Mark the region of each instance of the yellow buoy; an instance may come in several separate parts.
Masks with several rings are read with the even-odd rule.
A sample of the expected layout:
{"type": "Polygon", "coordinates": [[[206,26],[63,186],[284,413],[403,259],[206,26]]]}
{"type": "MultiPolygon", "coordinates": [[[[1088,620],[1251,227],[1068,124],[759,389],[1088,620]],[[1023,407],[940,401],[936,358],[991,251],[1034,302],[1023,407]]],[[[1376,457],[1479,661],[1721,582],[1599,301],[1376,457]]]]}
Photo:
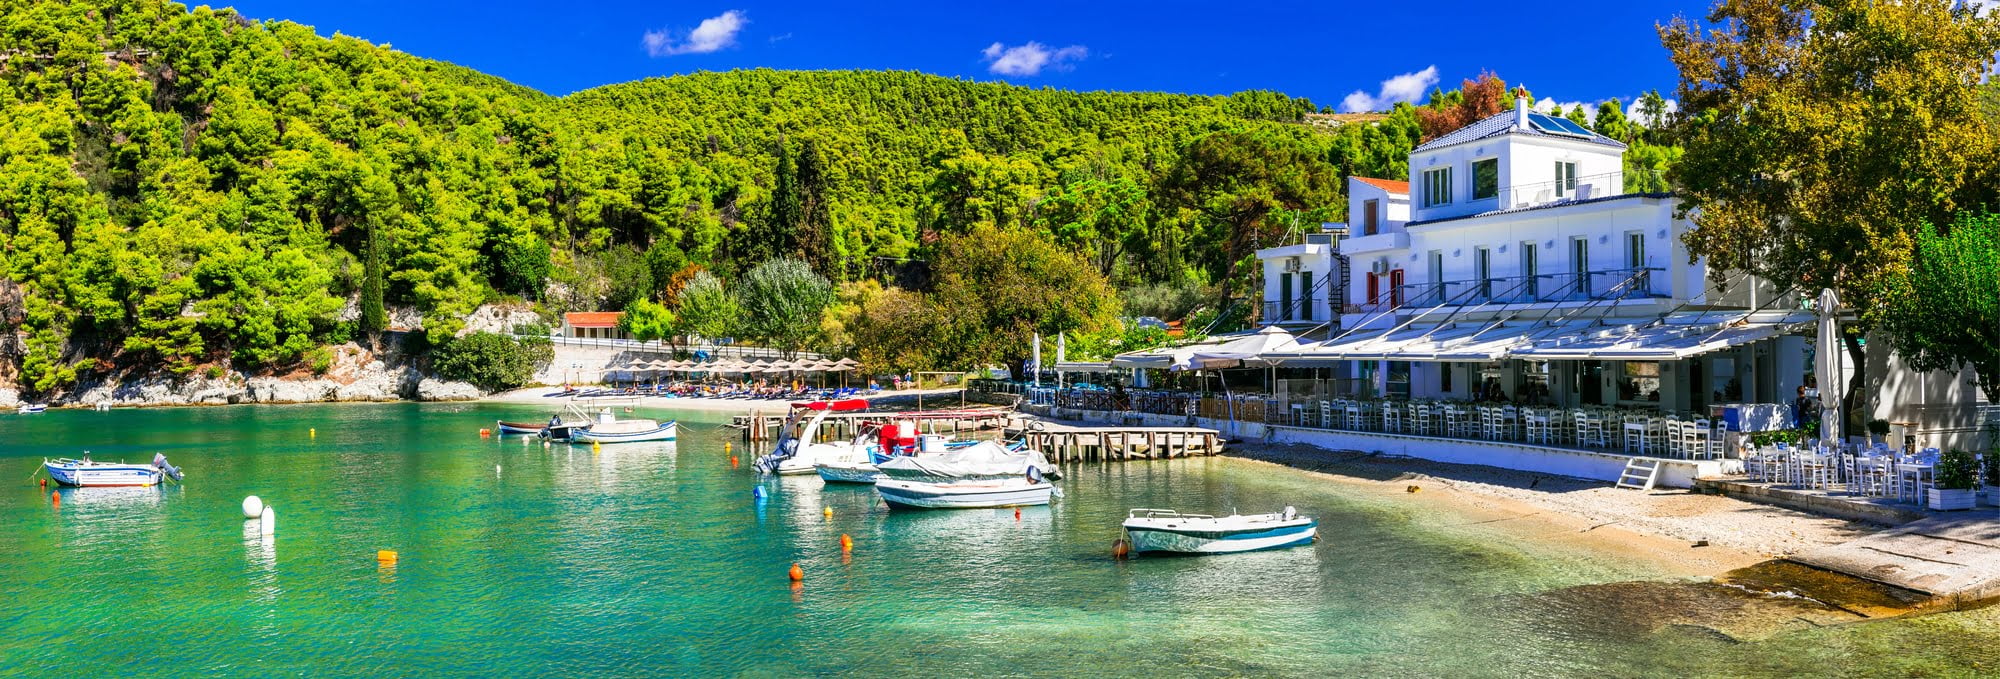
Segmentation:
{"type": "Polygon", "coordinates": [[[732,444],[729,442],[725,442],[725,454],[728,454],[732,452],[732,444]]]}
{"type": "Polygon", "coordinates": [[[833,517],[833,509],[830,507],[825,507],[823,510],[823,516],[829,519],[833,517]]]}
{"type": "Polygon", "coordinates": [[[386,564],[394,564],[398,559],[398,553],[390,550],[379,550],[377,554],[377,559],[379,563],[386,564]]]}
{"type": "Polygon", "coordinates": [[[309,428],[309,438],[316,438],[316,428],[309,428]]]}

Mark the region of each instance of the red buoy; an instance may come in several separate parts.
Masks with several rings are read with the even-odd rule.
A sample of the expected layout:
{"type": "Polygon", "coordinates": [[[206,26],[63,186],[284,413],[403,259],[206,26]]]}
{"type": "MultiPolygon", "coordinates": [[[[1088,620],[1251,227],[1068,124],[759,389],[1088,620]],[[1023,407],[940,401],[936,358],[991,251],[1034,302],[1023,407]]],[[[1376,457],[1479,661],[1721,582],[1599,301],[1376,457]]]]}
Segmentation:
{"type": "Polygon", "coordinates": [[[1018,522],[1021,518],[1021,511],[1017,506],[1014,510],[1014,519],[1018,522]]]}
{"type": "Polygon", "coordinates": [[[851,538],[848,534],[842,534],[839,539],[842,552],[851,552],[853,547],[853,542],[851,538]]]}

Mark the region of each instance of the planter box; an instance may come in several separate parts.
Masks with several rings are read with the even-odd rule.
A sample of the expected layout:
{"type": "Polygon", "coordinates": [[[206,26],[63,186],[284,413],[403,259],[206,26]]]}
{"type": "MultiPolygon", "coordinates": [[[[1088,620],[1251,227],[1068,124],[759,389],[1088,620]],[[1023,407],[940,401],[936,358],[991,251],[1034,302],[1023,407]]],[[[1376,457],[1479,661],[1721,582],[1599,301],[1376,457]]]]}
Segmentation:
{"type": "Polygon", "coordinates": [[[1967,510],[1973,509],[1976,503],[1977,492],[1973,490],[1942,490],[1933,488],[1928,490],[1927,508],[1939,511],[1967,510]]]}
{"type": "Polygon", "coordinates": [[[1984,489],[1986,496],[1986,502],[1990,505],[2000,506],[2000,486],[1986,485],[1984,489]]]}

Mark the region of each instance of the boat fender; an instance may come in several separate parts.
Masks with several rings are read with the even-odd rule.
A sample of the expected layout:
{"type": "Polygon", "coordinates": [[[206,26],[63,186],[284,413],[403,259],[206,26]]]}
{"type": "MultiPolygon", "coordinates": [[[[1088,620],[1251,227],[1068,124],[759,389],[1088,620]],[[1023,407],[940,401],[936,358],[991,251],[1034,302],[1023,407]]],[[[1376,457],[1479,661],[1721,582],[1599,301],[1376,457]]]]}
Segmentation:
{"type": "Polygon", "coordinates": [[[1125,539],[1119,538],[1114,541],[1112,549],[1112,553],[1115,560],[1124,560],[1129,557],[1130,549],[1130,545],[1125,539]]]}
{"type": "Polygon", "coordinates": [[[766,492],[762,486],[753,487],[753,498],[759,500],[766,499],[766,492]]]}
{"type": "Polygon", "coordinates": [[[264,505],[263,501],[257,496],[252,495],[245,498],[242,503],[243,514],[245,519],[259,519],[263,513],[264,505]]]}
{"type": "Polygon", "coordinates": [[[1043,474],[1039,467],[1030,465],[1026,472],[1026,479],[1032,484],[1038,484],[1043,482],[1043,474]]]}

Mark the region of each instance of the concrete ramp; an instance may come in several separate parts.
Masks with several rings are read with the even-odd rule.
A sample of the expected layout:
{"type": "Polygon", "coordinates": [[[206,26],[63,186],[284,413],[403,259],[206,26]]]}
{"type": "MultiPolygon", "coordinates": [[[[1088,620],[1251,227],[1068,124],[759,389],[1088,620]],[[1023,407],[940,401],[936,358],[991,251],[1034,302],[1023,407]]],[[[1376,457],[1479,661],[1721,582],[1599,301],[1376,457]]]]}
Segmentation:
{"type": "Polygon", "coordinates": [[[1939,597],[1952,597],[1975,601],[2000,597],[2000,513],[1988,508],[1975,511],[1947,514],[1913,522],[1883,532],[1789,557],[1792,561],[1939,597]]]}

